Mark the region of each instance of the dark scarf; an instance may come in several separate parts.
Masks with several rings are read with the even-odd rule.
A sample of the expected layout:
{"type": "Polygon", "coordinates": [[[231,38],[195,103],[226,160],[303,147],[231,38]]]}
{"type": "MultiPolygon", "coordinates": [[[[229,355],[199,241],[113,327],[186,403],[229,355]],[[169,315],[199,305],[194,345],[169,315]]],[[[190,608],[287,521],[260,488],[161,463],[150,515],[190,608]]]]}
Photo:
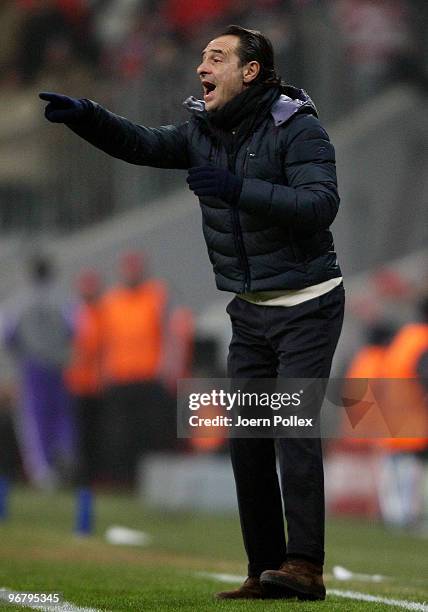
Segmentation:
{"type": "Polygon", "coordinates": [[[205,111],[199,114],[211,136],[223,144],[228,154],[229,162],[229,168],[233,170],[237,153],[242,145],[257,128],[269,113],[273,103],[281,93],[281,86],[269,86],[262,84],[254,84],[236,96],[219,109],[209,112],[205,111]]]}

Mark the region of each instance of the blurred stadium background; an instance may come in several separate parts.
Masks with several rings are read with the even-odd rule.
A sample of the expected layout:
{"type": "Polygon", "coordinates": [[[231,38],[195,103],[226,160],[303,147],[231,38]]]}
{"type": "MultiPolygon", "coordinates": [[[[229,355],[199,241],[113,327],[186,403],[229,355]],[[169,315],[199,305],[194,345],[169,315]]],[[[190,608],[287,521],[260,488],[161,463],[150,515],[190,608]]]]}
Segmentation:
{"type": "MultiPolygon", "coordinates": [[[[15,490],[16,502],[4,507],[0,528],[15,563],[13,571],[0,571],[0,586],[37,588],[44,575],[41,567],[59,557],[62,541],[65,557],[75,545],[64,534],[72,531],[71,500],[76,488],[87,487],[100,496],[110,522],[155,532],[161,547],[149,546],[152,572],[170,554],[180,568],[196,549],[207,557],[212,543],[206,536],[198,540],[182,517],[189,512],[215,533],[225,527],[214,555],[220,562],[205,568],[244,573],[237,521],[233,518],[235,499],[224,439],[175,439],[175,385],[178,377],[223,377],[230,331],[224,308],[231,296],[217,292],[202,239],[197,201],[185,186],[184,173],[130,166],[99,153],[63,127],[47,124],[37,92],[50,90],[94,100],[137,123],[154,126],[185,120],[184,98],[201,93],[195,71],[202,46],[229,22],[264,31],[275,45],[278,70],[284,80],[309,91],[336,148],[341,205],[333,230],[347,289],[347,315],[332,374],[340,377],[351,371],[362,349],[375,345],[387,351],[407,324],[421,322],[413,330],[421,339],[419,354],[400,371],[413,378],[427,379],[428,279],[428,2],[422,0],[0,0],[0,255],[0,319],[3,331],[0,358],[0,491],[15,490]],[[103,303],[132,275],[134,283],[156,279],[159,318],[153,317],[152,362],[147,369],[115,380],[104,373],[87,387],[76,384],[73,358],[79,350],[82,305],[90,292],[103,303]],[[30,405],[41,401],[35,386],[26,385],[26,353],[15,337],[27,306],[49,316],[25,328],[27,346],[38,341],[63,355],[56,363],[67,383],[60,398],[63,422],[49,428],[50,411],[37,423],[30,405]],[[23,536],[34,525],[39,527],[31,544],[38,583],[30,580],[23,536]],[[127,464],[127,472],[116,472],[110,456],[111,443],[127,464]],[[131,448],[120,447],[120,432],[128,435],[130,423],[138,435],[131,448]],[[118,407],[128,401],[128,427],[117,418],[118,407]],[[59,346],[59,314],[68,326],[59,346]],[[121,382],[129,387],[124,395],[110,393],[121,382]],[[50,506],[56,509],[49,536],[47,518],[50,506]],[[94,412],[89,414],[82,398],[96,401],[94,412]],[[188,548],[178,541],[176,529],[192,542],[188,548]],[[42,292],[33,284],[42,275],[42,292]],[[150,513],[138,515],[140,504],[150,513]],[[173,546],[164,544],[173,532],[173,546]],[[52,555],[33,552],[55,549],[52,555]],[[135,401],[145,414],[136,414],[135,401]]],[[[426,445],[380,448],[373,444],[349,446],[338,440],[326,443],[327,508],[330,516],[330,585],[334,585],[333,564],[347,565],[347,547],[361,551],[349,557],[352,571],[415,577],[421,583],[377,591],[375,583],[363,584],[367,592],[427,598],[428,568],[421,547],[428,533],[428,478],[426,445]],[[375,538],[380,560],[367,565],[361,550],[375,538]],[[395,546],[402,556],[401,565],[387,564],[395,546]]],[[[111,609],[145,609],[135,602],[110,604],[101,583],[81,603],[111,609]]],[[[177,609],[191,609],[190,594],[179,593],[177,609]]],[[[92,542],[91,561],[109,554],[92,542]]],[[[384,352],[374,376],[389,377],[392,370],[382,370],[384,352]]],[[[96,359],[104,360],[99,340],[94,340],[96,359]]],[[[95,527],[99,538],[107,526],[103,518],[95,527]]],[[[82,530],[88,528],[90,516],[80,517],[82,530]]]]}

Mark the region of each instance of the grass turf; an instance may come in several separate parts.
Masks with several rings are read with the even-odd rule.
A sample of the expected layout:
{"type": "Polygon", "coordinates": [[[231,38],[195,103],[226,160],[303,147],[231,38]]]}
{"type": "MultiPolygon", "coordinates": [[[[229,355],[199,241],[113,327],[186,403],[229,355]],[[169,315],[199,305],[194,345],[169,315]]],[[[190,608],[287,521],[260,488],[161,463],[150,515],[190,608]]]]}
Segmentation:
{"type": "MultiPolygon", "coordinates": [[[[0,524],[0,587],[35,592],[62,592],[65,599],[77,605],[111,611],[154,612],[236,611],[285,610],[339,612],[359,610],[394,610],[385,604],[360,602],[329,595],[325,602],[271,601],[214,601],[213,592],[234,587],[196,576],[197,572],[218,572],[245,575],[245,561],[237,516],[229,515],[219,517],[205,514],[161,513],[144,509],[133,497],[101,494],[96,497],[96,533],[88,538],[79,538],[73,535],[74,496],[68,492],[51,495],[41,494],[22,488],[14,488],[10,502],[10,519],[0,524]],[[143,530],[154,536],[152,544],[144,548],[113,546],[104,541],[103,535],[107,527],[115,524],[143,530]]],[[[338,519],[328,521],[327,533],[326,588],[357,591],[390,598],[422,602],[428,600],[428,542],[403,533],[389,533],[382,526],[361,521],[338,519]],[[338,582],[331,577],[331,568],[337,564],[356,572],[387,575],[391,579],[382,583],[338,582]]],[[[29,609],[0,602],[0,609],[19,611],[29,609]]]]}

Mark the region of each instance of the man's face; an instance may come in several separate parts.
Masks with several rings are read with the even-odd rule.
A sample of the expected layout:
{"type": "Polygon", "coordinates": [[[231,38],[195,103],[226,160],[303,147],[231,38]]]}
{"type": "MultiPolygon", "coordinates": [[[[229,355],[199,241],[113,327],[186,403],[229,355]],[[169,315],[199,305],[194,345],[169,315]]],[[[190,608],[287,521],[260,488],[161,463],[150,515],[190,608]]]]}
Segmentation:
{"type": "Polygon", "coordinates": [[[232,35],[225,35],[212,40],[206,47],[202,53],[202,62],[197,69],[197,72],[203,87],[205,106],[206,110],[210,111],[221,108],[230,100],[245,89],[247,85],[245,81],[245,67],[240,65],[240,60],[237,54],[237,50],[239,43],[239,37],[232,35]]]}

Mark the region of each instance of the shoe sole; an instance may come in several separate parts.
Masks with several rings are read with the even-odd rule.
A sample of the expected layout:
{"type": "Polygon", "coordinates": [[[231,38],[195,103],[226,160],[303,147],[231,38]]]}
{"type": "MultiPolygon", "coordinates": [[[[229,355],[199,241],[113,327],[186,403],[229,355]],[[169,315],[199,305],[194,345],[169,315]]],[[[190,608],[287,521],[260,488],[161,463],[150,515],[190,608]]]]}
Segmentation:
{"type": "Polygon", "coordinates": [[[268,599],[292,599],[296,597],[295,593],[283,587],[278,586],[271,583],[267,589],[264,584],[262,585],[263,591],[263,599],[267,600],[268,599]]]}
{"type": "Polygon", "coordinates": [[[261,579],[261,584],[267,591],[272,588],[279,589],[285,589],[293,594],[288,596],[294,596],[301,600],[325,600],[325,593],[315,593],[312,591],[307,590],[303,587],[296,588],[295,584],[283,577],[269,576],[268,577],[261,579]]]}
{"type": "Polygon", "coordinates": [[[240,596],[223,593],[222,592],[214,594],[214,599],[219,600],[243,600],[241,599],[250,600],[282,599],[295,598],[296,594],[285,589],[281,588],[271,585],[268,589],[262,588],[263,593],[259,596],[240,596]]]}

